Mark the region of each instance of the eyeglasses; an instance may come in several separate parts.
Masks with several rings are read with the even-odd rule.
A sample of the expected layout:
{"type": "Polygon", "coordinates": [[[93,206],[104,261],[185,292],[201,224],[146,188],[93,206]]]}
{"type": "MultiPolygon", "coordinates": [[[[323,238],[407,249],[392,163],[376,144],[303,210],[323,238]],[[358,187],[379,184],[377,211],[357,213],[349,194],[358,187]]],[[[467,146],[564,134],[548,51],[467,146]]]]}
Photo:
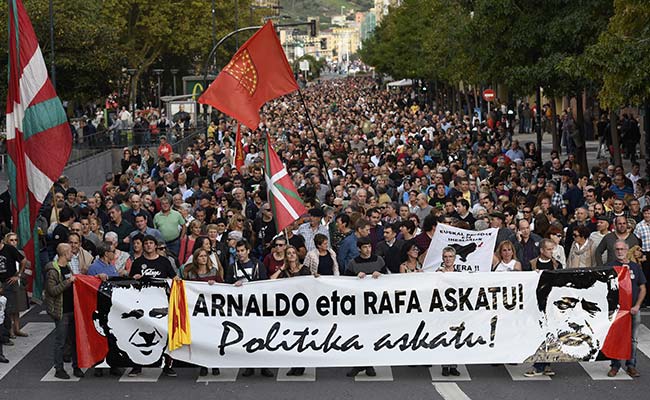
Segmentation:
{"type": "Polygon", "coordinates": [[[531,210],[523,210],[523,213],[531,213],[531,210]]]}
{"type": "Polygon", "coordinates": [[[244,219],[243,218],[239,218],[235,221],[240,222],[244,222],[244,219]]]}
{"type": "Polygon", "coordinates": [[[615,251],[627,251],[627,249],[623,248],[615,248],[615,251]]]}
{"type": "Polygon", "coordinates": [[[284,243],[277,243],[273,246],[276,247],[282,247],[287,245],[284,243]]]}
{"type": "Polygon", "coordinates": [[[561,238],[564,236],[560,233],[555,233],[557,234],[552,234],[557,237],[561,238]]]}

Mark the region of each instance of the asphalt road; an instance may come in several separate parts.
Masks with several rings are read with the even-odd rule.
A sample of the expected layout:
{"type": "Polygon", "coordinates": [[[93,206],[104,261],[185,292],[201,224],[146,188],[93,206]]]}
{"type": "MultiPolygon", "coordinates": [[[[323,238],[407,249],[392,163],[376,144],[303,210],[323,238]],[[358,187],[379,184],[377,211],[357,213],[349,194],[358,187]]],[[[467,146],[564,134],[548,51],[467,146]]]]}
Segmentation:
{"type": "Polygon", "coordinates": [[[650,311],[643,311],[638,367],[643,376],[633,380],[622,372],[614,379],[606,379],[607,362],[586,364],[572,363],[554,364],[556,376],[542,380],[525,379],[516,366],[469,365],[459,378],[452,380],[440,376],[438,367],[429,368],[423,367],[377,367],[378,376],[372,380],[361,375],[356,379],[345,377],[345,368],[319,368],[303,377],[304,381],[280,381],[287,378],[284,371],[272,378],[265,378],[258,375],[244,379],[238,371],[222,371],[219,381],[200,382],[197,368],[177,368],[178,378],[163,377],[159,369],[146,371],[137,382],[124,376],[95,378],[92,373],[77,381],[59,381],[53,378],[53,323],[38,305],[23,317],[24,330],[30,333],[30,338],[15,338],[15,346],[5,348],[5,354],[13,363],[0,365],[0,400],[18,399],[23,400],[65,400],[76,399],[111,400],[132,398],[181,399],[215,398],[242,399],[381,399],[443,399],[447,400],[506,399],[546,400],[555,399],[587,400],[606,399],[647,399],[650,388],[650,311]]]}

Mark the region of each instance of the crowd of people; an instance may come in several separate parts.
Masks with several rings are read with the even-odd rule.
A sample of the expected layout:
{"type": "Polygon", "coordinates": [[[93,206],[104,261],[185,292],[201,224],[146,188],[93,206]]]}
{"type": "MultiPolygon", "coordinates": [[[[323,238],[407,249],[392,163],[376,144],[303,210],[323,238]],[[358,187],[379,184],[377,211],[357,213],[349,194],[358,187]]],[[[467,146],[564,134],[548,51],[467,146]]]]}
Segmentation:
{"type": "MultiPolygon", "coordinates": [[[[409,90],[385,90],[369,78],[326,80],[303,91],[316,129],[314,138],[296,95],[273,100],[264,107],[259,130],[242,129],[245,164],[239,171],[233,167],[235,121],[215,118],[206,131],[184,154],[175,154],[163,136],[157,148],[125,148],[120,170],[108,175],[105,183],[92,194],[75,190],[64,176],[55,184],[54,197],[46,201],[38,220],[43,253],[46,308],[56,323],[55,369],[57,378],[70,378],[63,365],[65,357],[72,357],[75,377],[85,375],[75,364],[72,284],[79,273],[107,279],[120,276],[138,279],[145,277],[168,278],[240,285],[253,281],[308,275],[341,275],[378,278],[383,274],[454,272],[455,248],[446,248],[438,265],[422,265],[438,223],[472,230],[499,229],[491,267],[493,271],[522,271],[624,265],[632,270],[633,297],[633,352],[624,369],[636,378],[636,337],[645,295],[645,277],[650,271],[650,180],[641,176],[638,162],[628,171],[603,159],[587,173],[581,173],[573,153],[553,153],[543,163],[534,143],[519,143],[518,129],[528,130],[529,122],[523,121],[519,128],[504,115],[490,113],[486,122],[421,105],[409,90]],[[267,199],[263,167],[263,141],[267,131],[309,212],[283,232],[277,232],[272,208],[267,199]]],[[[14,288],[25,270],[24,258],[7,239],[0,252],[9,261],[0,273],[6,299],[6,345],[16,336],[24,336],[17,315],[26,306],[14,288]]],[[[526,375],[554,375],[549,364],[538,363],[526,375]]],[[[376,374],[370,366],[350,369],[348,376],[376,374]]],[[[443,365],[442,375],[460,375],[455,365],[443,365]]],[[[175,376],[171,358],[164,359],[164,374],[175,376]]],[[[622,364],[614,360],[609,375],[617,374],[622,364]]],[[[303,375],[304,368],[291,368],[289,375],[303,375]]],[[[138,365],[128,372],[134,377],[142,372],[138,365]]],[[[262,376],[273,376],[271,369],[261,369],[262,376]]],[[[255,370],[247,368],[242,375],[251,376],[255,370]]],[[[200,367],[200,375],[208,375],[208,369],[200,367]]]]}

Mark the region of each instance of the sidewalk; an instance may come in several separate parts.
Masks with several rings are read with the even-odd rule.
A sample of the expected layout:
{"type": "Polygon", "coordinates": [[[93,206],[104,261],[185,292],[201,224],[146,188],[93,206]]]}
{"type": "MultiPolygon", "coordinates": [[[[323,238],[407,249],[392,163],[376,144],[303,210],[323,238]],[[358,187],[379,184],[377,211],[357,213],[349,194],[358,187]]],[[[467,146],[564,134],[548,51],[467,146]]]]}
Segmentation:
{"type": "MultiPolygon", "coordinates": [[[[596,157],[599,146],[599,140],[586,141],[588,167],[590,168],[598,164],[598,160],[596,157]]],[[[550,160],[550,154],[553,147],[551,134],[543,134],[542,141],[542,159],[544,162],[550,160]]],[[[527,134],[514,134],[513,139],[519,140],[520,146],[525,147],[526,142],[537,142],[537,138],[535,133],[531,133],[527,134]]],[[[631,169],[631,161],[624,159],[622,161],[624,169],[627,174],[631,169]]],[[[563,147],[560,158],[563,162],[566,158],[565,149],[563,147]]],[[[639,162],[642,164],[639,158],[639,162]]]]}

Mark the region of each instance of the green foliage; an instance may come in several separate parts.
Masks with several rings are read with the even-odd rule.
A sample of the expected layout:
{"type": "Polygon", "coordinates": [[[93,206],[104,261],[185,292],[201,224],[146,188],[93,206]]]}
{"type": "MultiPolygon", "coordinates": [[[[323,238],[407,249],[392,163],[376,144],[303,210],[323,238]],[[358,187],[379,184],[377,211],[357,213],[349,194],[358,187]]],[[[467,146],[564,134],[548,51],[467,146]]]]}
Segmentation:
{"type": "Polygon", "coordinates": [[[309,74],[310,72],[309,79],[315,79],[319,77],[321,72],[323,68],[326,64],[326,60],[323,58],[316,59],[314,56],[307,54],[294,61],[293,66],[292,65],[294,71],[300,71],[299,65],[301,61],[306,60],[309,62],[309,74]]]}
{"type": "Polygon", "coordinates": [[[599,81],[602,85],[599,95],[602,105],[614,109],[629,104],[639,104],[650,99],[650,38],[650,4],[643,0],[614,0],[615,11],[607,26],[606,30],[599,35],[597,43],[588,47],[582,57],[575,59],[576,73],[594,80],[599,81]]]}
{"type": "Polygon", "coordinates": [[[360,52],[360,57],[365,63],[373,66],[380,72],[389,74],[396,78],[407,78],[424,77],[435,72],[430,69],[425,56],[425,49],[424,44],[432,18],[434,14],[433,1],[429,0],[405,0],[400,7],[393,8],[376,29],[374,35],[365,41],[360,52]]]}
{"type": "Polygon", "coordinates": [[[588,46],[594,43],[599,34],[604,28],[613,11],[611,0],[546,0],[542,2],[530,0],[519,1],[493,0],[476,0],[471,32],[472,38],[481,48],[471,50],[479,63],[482,80],[490,82],[503,82],[518,94],[532,93],[538,85],[544,87],[545,93],[552,95],[574,94],[589,84],[587,81],[569,73],[562,67],[566,61],[582,54],[588,46]]]}
{"type": "Polygon", "coordinates": [[[461,81],[472,83],[504,83],[515,93],[522,95],[532,93],[541,85],[547,95],[572,95],[593,84],[594,79],[575,72],[578,67],[566,68],[593,45],[606,26],[613,11],[612,0],[449,0],[405,0],[400,7],[395,8],[382,20],[373,37],[365,41],[360,54],[364,62],[375,67],[380,72],[389,74],[395,78],[415,78],[432,79],[454,85],[461,81]]]}
{"type": "MultiPolygon", "coordinates": [[[[55,59],[57,75],[57,92],[63,100],[94,101],[116,89],[118,80],[126,81],[122,68],[133,68],[137,70],[134,76],[134,89],[142,78],[147,80],[143,87],[151,86],[152,79],[151,68],[165,68],[166,78],[171,81],[170,69],[177,68],[181,70],[180,74],[200,72],[212,45],[212,28],[211,1],[201,0],[54,0],[55,23],[55,59]]],[[[49,69],[50,57],[48,0],[24,0],[49,69]]],[[[233,9],[235,0],[220,0],[216,3],[216,41],[234,29],[235,23],[233,9]]],[[[3,57],[0,74],[0,98],[5,102],[6,90],[7,41],[3,40],[0,44],[3,57]]],[[[230,38],[217,53],[217,66],[224,66],[235,51],[235,38],[230,38]]],[[[247,26],[251,0],[239,0],[239,27],[247,26]]],[[[7,21],[7,2],[1,2],[0,7],[0,19],[7,21]]],[[[238,38],[240,46],[251,34],[241,33],[238,38]]]]}
{"type": "MultiPolygon", "coordinates": [[[[114,67],[120,54],[114,44],[117,39],[116,31],[106,20],[97,17],[102,14],[102,6],[100,2],[81,0],[54,1],[55,23],[54,37],[55,48],[57,91],[61,98],[75,100],[96,98],[110,90],[111,81],[118,76],[119,70],[114,67]]],[[[25,0],[24,4],[30,17],[48,67],[50,62],[50,40],[48,0],[25,0]]],[[[6,39],[0,42],[2,58],[0,62],[0,102],[6,102],[8,49],[6,39]]],[[[0,8],[0,19],[7,22],[7,2],[2,2],[0,8]]]]}

